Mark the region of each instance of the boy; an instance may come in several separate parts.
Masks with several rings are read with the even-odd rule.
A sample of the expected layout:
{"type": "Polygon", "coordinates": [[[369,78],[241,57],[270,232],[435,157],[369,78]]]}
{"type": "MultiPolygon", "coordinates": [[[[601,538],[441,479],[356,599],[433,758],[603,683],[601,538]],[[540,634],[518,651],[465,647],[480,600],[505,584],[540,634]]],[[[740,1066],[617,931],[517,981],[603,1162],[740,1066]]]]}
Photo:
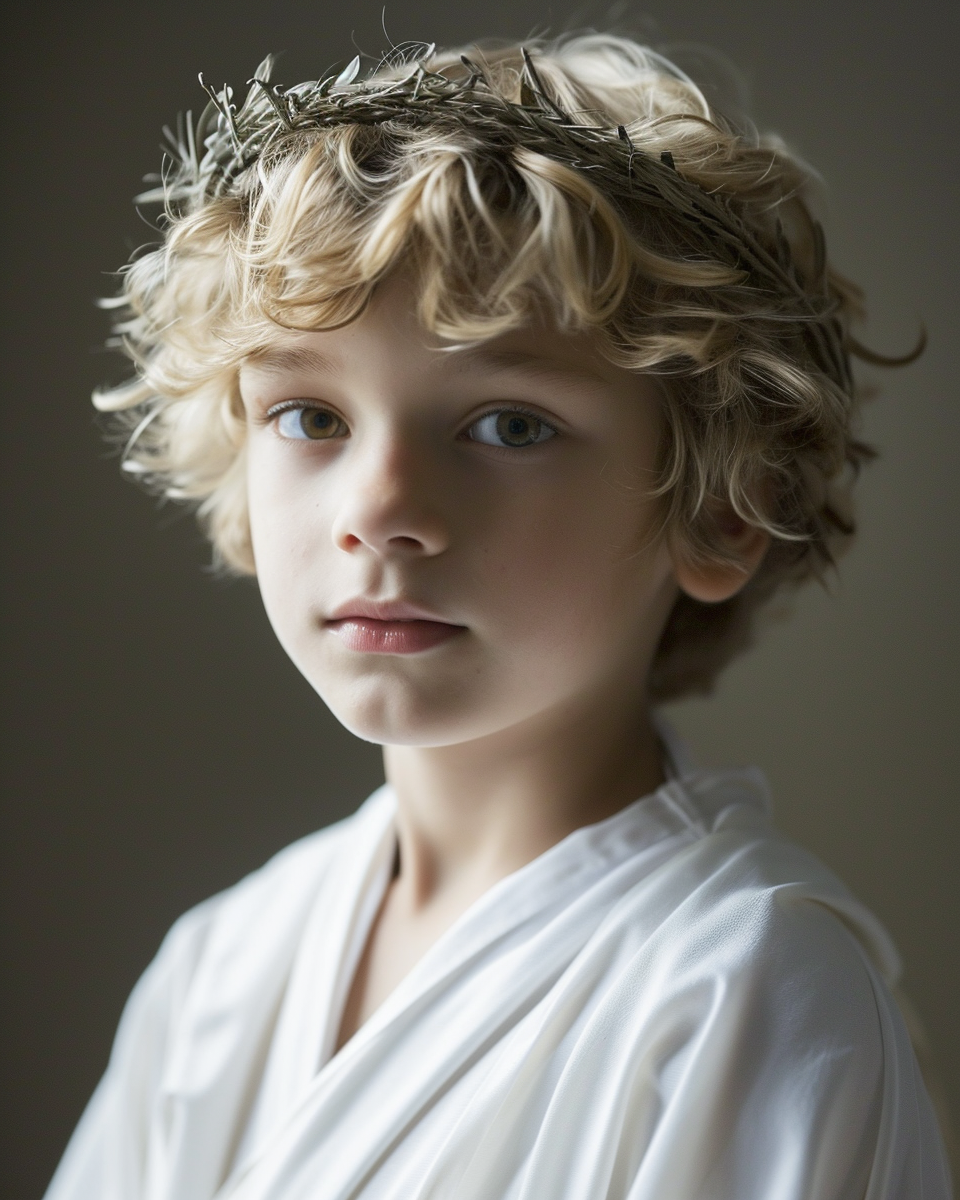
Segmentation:
{"type": "Polygon", "coordinates": [[[224,563],[257,576],[271,623],[292,659],[348,729],[383,746],[388,783],[349,820],[293,845],[254,875],[180,919],[129,1001],[108,1070],[51,1185],[50,1197],[288,1200],[357,1197],[612,1198],[947,1197],[949,1188],[937,1130],[904,1027],[887,988],[898,968],[887,934],[819,863],[772,832],[756,772],[694,772],[650,704],[706,687],[747,640],[753,613],[779,588],[823,571],[852,532],[845,492],[866,451],[850,434],[855,402],[849,362],[858,294],[831,270],[805,200],[808,177],[783,148],[734,131],[671,64],[626,39],[593,35],[538,49],[439,54],[425,48],[359,82],[356,61],[338,79],[277,89],[263,68],[239,111],[225,88],[198,124],[181,128],[165,190],[170,220],[163,245],[127,269],[123,331],[138,377],[98,402],[131,418],[126,464],[167,493],[195,501],[224,563]]]}

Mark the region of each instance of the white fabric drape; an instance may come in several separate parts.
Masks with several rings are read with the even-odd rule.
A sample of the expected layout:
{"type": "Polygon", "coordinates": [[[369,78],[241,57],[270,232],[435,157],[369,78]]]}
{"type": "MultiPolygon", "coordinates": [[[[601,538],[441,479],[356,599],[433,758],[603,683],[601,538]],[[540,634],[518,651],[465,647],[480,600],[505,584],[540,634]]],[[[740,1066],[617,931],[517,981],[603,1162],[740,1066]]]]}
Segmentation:
{"type": "Polygon", "coordinates": [[[597,825],[582,828],[490,890],[452,926],[349,1043],[333,1054],[345,994],[389,877],[395,848],[393,794],[382,788],[349,820],[298,842],[232,889],[191,911],[175,925],[127,1004],[109,1066],[50,1187],[47,1200],[701,1200],[941,1200],[950,1194],[939,1136],[903,1023],[885,984],[898,973],[896,954],[883,929],[822,864],[771,831],[762,778],[744,771],[687,774],[597,825]]]}

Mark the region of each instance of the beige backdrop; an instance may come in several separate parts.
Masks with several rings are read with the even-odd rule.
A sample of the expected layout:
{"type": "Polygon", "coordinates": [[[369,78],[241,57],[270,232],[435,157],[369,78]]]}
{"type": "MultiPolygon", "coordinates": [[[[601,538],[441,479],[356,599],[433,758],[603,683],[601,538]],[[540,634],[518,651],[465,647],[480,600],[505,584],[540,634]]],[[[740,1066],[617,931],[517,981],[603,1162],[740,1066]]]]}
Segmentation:
{"type": "MultiPolygon", "coordinates": [[[[351,4],[109,0],[95,4],[31,4],[6,38],[4,147],[8,296],[4,374],[6,573],[11,588],[4,625],[8,687],[7,990],[12,999],[7,1183],[11,1197],[38,1195],[103,1064],[123,998],[178,912],[251,869],[289,840],[350,810],[380,777],[376,751],[342,734],[272,641],[253,587],[212,582],[193,527],[122,483],[85,400],[93,384],[119,369],[97,350],[105,327],[91,300],[113,286],[104,274],[150,235],[129,204],[144,172],[156,169],[158,128],[180,108],[199,104],[196,71],[242,84],[266,50],[289,48],[278,77],[303,78],[355,52],[382,50],[381,0],[351,4]]],[[[773,782],[781,825],[824,857],[884,919],[904,952],[906,985],[927,1024],[942,1075],[960,1111],[958,997],[958,558],[956,31],[952,7],[934,0],[888,6],[835,0],[652,1],[642,9],[620,4],[619,17],[659,43],[708,42],[738,62],[761,124],[778,129],[822,170],[830,185],[829,231],[838,262],[869,291],[873,345],[900,352],[926,322],[931,346],[920,364],[885,376],[866,428],[883,455],[862,481],[860,541],[829,595],[812,590],[727,677],[714,699],[679,706],[675,718],[709,760],[761,763],[773,782]]],[[[489,0],[472,11],[445,0],[394,0],[385,13],[390,35],[446,41],[608,21],[601,6],[489,0]]],[[[709,55],[687,52],[708,76],[718,73],[709,55]]]]}

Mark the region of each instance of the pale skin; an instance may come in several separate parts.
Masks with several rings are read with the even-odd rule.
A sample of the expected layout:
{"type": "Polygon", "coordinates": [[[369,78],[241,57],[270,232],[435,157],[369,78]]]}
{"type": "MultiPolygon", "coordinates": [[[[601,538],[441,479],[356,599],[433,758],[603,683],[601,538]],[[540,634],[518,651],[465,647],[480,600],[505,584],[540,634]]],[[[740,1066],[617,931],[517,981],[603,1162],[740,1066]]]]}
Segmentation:
{"type": "Polygon", "coordinates": [[[578,828],[609,816],[663,782],[662,752],[650,720],[646,680],[661,630],[680,589],[703,601],[719,601],[739,591],[763,559],[768,535],[724,511],[716,524],[731,561],[692,565],[660,529],[660,504],[650,496],[663,428],[658,382],[614,366],[600,356],[590,337],[536,324],[471,348],[452,349],[419,325],[410,283],[401,275],[382,285],[359,320],[338,330],[303,333],[279,331],[271,352],[243,364],[240,382],[249,425],[248,489],[256,569],[267,613],[286,651],[342,723],[362,738],[383,744],[386,775],[397,795],[397,867],[367,942],[342,1015],[339,1046],[347,1042],[440,936],[488,889],[578,828]],[[414,606],[400,625],[380,621],[397,617],[381,604],[414,606]],[[440,640],[420,648],[402,642],[409,630],[440,640]]]}

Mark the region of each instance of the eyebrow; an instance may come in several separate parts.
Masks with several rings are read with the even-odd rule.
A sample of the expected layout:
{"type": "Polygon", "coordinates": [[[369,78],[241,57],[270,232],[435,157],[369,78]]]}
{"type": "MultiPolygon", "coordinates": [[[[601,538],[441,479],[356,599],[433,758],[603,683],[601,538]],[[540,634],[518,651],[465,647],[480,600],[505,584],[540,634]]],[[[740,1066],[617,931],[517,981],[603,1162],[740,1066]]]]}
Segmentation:
{"type": "Polygon", "coordinates": [[[466,369],[471,365],[478,365],[496,371],[520,372],[531,378],[548,380],[554,382],[560,378],[585,381],[591,383],[606,382],[604,376],[586,364],[576,364],[548,357],[533,355],[523,351],[492,351],[482,346],[466,348],[457,354],[455,361],[466,369]]]}
{"type": "MultiPolygon", "coordinates": [[[[458,347],[452,352],[448,360],[460,373],[478,367],[495,372],[521,373],[529,378],[556,382],[560,379],[571,382],[580,381],[594,384],[606,382],[602,375],[585,364],[575,364],[523,351],[492,350],[482,345],[458,347]]],[[[250,356],[246,361],[249,366],[270,375],[280,375],[293,372],[336,374],[342,372],[342,364],[336,359],[314,348],[295,345],[276,346],[250,356]]]]}
{"type": "Polygon", "coordinates": [[[272,347],[258,354],[251,355],[245,360],[246,364],[255,369],[271,375],[280,375],[291,372],[320,373],[334,374],[340,370],[340,365],[336,360],[314,348],[296,345],[272,347]]]}

